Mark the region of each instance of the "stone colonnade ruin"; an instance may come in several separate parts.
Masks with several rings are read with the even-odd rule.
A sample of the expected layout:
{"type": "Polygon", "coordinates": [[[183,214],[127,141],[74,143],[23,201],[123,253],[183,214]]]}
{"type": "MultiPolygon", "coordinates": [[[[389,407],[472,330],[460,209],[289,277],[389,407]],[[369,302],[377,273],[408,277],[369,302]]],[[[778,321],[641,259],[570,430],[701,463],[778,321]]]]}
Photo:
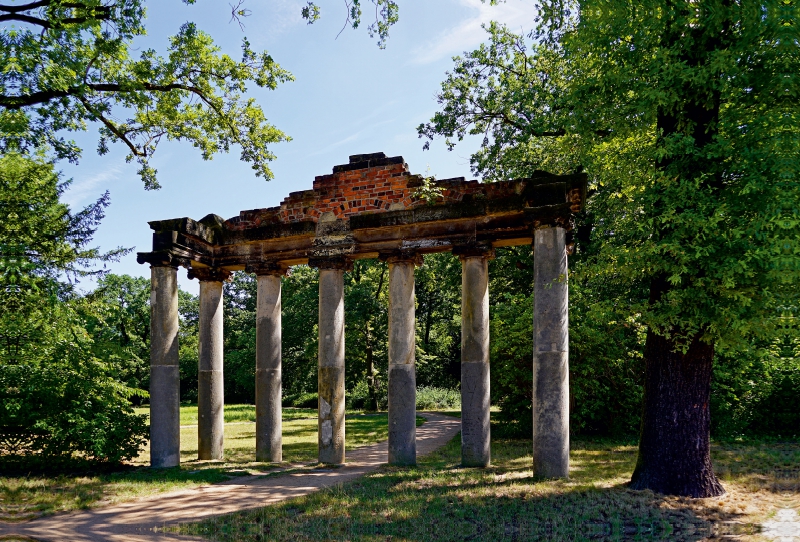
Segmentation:
{"type": "Polygon", "coordinates": [[[183,267],[200,282],[198,407],[199,459],[223,458],[223,354],[222,285],[232,272],[242,270],[257,275],[256,373],[256,461],[281,462],[281,278],[291,266],[305,264],[319,269],[318,456],[321,463],[345,463],[345,325],[343,275],[358,258],[380,258],[389,264],[389,378],[388,382],[389,464],[410,465],[416,462],[415,294],[414,271],[426,254],[451,251],[462,261],[461,427],[463,465],[481,467],[490,464],[489,323],[488,263],[497,247],[532,244],[534,257],[533,459],[535,476],[567,478],[569,465],[568,301],[567,258],[573,214],[581,210],[585,199],[586,175],[558,176],[539,171],[531,178],[485,184],[458,178],[435,181],[440,196],[430,203],[416,194],[424,179],[409,172],[403,158],[374,154],[350,156],[350,163],[333,167],[333,174],[316,177],[312,190],[291,193],[278,207],[244,211],[228,220],[212,214],[198,221],[186,218],[149,222],[154,231],[152,252],[138,253],[138,262],[151,265],[151,466],[175,467],[180,461],[177,268],[183,267]]]}

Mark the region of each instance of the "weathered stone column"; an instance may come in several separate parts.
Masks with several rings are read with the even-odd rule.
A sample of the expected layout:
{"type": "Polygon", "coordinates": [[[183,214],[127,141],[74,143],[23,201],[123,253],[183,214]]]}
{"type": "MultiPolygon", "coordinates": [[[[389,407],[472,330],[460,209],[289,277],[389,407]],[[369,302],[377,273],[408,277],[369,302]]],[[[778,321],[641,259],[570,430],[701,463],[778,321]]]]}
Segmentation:
{"type": "Polygon", "coordinates": [[[172,467],[180,464],[180,413],[178,339],[179,318],[178,306],[177,268],[169,265],[153,265],[151,267],[151,287],[150,308],[151,312],[150,383],[150,454],[152,467],[172,467]]]}
{"type": "Polygon", "coordinates": [[[568,362],[568,314],[567,255],[565,243],[566,229],[559,226],[542,226],[534,229],[534,348],[533,371],[533,453],[534,475],[543,478],[569,477],[569,385],[568,362]]]}
{"type": "Polygon", "coordinates": [[[343,464],[345,460],[345,357],[344,294],[343,275],[348,263],[343,257],[342,258],[318,259],[308,263],[319,268],[319,307],[318,384],[319,407],[318,416],[318,455],[320,463],[333,464],[343,464]]]}
{"type": "Polygon", "coordinates": [[[415,265],[421,264],[421,257],[415,253],[384,255],[389,265],[389,293],[388,384],[388,421],[389,429],[388,452],[388,463],[395,465],[416,465],[416,390],[415,367],[415,290],[414,271],[415,265]]]}
{"type": "Polygon", "coordinates": [[[202,268],[190,270],[189,276],[200,280],[198,391],[198,459],[203,460],[219,460],[223,458],[224,416],[223,343],[223,283],[231,273],[220,269],[202,268]]]}
{"type": "Polygon", "coordinates": [[[488,466],[491,458],[490,443],[490,365],[488,267],[488,260],[495,256],[490,244],[486,246],[458,247],[453,252],[461,256],[462,266],[462,346],[461,364],[462,428],[462,462],[463,466],[480,467],[488,466]]]}
{"type": "Polygon", "coordinates": [[[248,268],[248,271],[257,273],[256,351],[256,372],[255,391],[256,413],[256,460],[266,462],[282,462],[282,456],[282,335],[281,312],[281,278],[287,269],[276,263],[266,263],[254,268],[248,268]]]}

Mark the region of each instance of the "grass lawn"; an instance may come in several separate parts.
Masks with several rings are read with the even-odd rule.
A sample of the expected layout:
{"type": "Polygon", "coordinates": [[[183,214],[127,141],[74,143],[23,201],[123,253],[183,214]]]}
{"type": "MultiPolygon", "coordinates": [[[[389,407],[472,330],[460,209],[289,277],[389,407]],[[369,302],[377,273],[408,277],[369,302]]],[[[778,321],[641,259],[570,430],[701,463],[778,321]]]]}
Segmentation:
{"type": "Polygon", "coordinates": [[[410,540],[451,541],[472,540],[702,540],[715,535],[738,534],[737,540],[765,540],[754,526],[772,517],[779,508],[800,508],[800,443],[713,444],[714,466],[728,493],[717,499],[691,499],[666,497],[647,491],[629,491],[625,486],[636,462],[635,444],[576,440],[571,450],[571,479],[567,481],[537,481],[532,478],[531,440],[494,440],[492,444],[492,467],[485,469],[460,469],[460,440],[458,436],[442,450],[421,460],[416,468],[385,467],[356,481],[258,510],[239,513],[174,528],[177,532],[203,536],[214,541],[309,540],[348,540],[357,541],[410,540]]]}
{"type": "MultiPolygon", "coordinates": [[[[161,492],[189,488],[222,481],[239,476],[267,474],[287,468],[301,467],[310,462],[315,462],[317,454],[317,413],[315,409],[283,409],[283,457],[286,464],[279,465],[254,462],[255,444],[254,406],[248,405],[225,405],[225,461],[197,461],[197,407],[181,406],[181,467],[167,469],[149,470],[149,446],[145,447],[138,458],[120,471],[111,473],[66,475],[51,477],[38,476],[14,477],[0,477],[0,520],[19,521],[54,512],[99,506],[133,499],[161,492]]],[[[387,415],[348,412],[346,420],[347,450],[388,439],[387,415]]]]}
{"type": "MultiPolygon", "coordinates": [[[[224,410],[225,423],[250,422],[255,422],[255,405],[225,405],[224,410]]],[[[299,419],[312,418],[316,419],[317,413],[317,409],[303,408],[289,408],[283,407],[283,420],[286,421],[299,419]]],[[[198,422],[198,410],[197,405],[182,405],[180,408],[180,422],[181,426],[192,425],[196,426],[198,422]]],[[[137,414],[143,414],[149,417],[150,411],[149,407],[139,407],[134,409],[137,414]]],[[[358,414],[361,412],[355,411],[348,411],[347,414],[358,414]]]]}

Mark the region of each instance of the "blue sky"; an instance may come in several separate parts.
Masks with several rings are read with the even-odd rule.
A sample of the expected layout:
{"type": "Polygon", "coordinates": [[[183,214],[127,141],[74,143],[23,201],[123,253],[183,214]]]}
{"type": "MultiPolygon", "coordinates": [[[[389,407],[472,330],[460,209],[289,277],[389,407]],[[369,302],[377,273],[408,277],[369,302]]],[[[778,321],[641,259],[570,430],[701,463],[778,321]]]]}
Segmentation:
{"type": "MultiPolygon", "coordinates": [[[[163,189],[146,192],[136,174],[137,165],[124,163],[125,150],[118,145],[103,157],[96,156],[97,127],[75,137],[85,150],[79,165],[59,164],[65,176],[74,180],[64,198],[74,209],[88,204],[109,189],[112,203],[94,239],[101,248],[134,247],[137,252],[149,250],[152,235],[146,221],[187,216],[198,219],[212,212],[229,219],[241,210],[277,205],[290,191],[310,189],[314,176],[329,173],[334,165],[347,162],[348,155],[382,151],[391,156],[403,155],[413,172],[425,173],[426,168],[439,177],[470,176],[468,157],[477,146],[477,140],[465,142],[449,153],[442,142],[435,142],[424,152],[415,127],[429,119],[437,109],[435,95],[452,62],[451,57],[476,47],[486,38],[480,24],[496,19],[516,30],[529,30],[535,15],[532,0],[509,0],[498,6],[490,6],[478,0],[400,0],[400,22],[392,28],[386,50],[380,50],[364,29],[346,29],[336,38],[346,16],[343,1],[321,0],[322,20],[310,26],[299,16],[303,2],[295,0],[246,0],[253,14],[244,20],[244,32],[231,19],[228,1],[200,0],[193,7],[176,0],[148,2],[147,36],[136,42],[137,47],[164,51],[168,38],[187,20],[212,35],[222,50],[238,59],[242,37],[247,37],[255,50],[266,50],[297,79],[274,90],[250,89],[271,122],[294,139],[272,147],[278,158],[271,165],[276,178],[268,182],[255,177],[249,165],[239,161],[239,149],[205,162],[190,144],[162,143],[152,161],[163,189]]],[[[149,276],[149,268],[136,264],[135,253],[110,266],[114,273],[149,276]]],[[[180,270],[180,286],[195,293],[199,287],[180,270]]],[[[371,21],[365,8],[365,22],[371,21]]]]}

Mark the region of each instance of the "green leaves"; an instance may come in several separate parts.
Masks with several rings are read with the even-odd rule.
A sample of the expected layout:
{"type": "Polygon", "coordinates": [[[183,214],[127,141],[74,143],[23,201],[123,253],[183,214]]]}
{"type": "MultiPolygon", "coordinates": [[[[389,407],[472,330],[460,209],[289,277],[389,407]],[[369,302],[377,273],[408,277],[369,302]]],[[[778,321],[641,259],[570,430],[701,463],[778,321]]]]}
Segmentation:
{"type": "Polygon", "coordinates": [[[418,129],[421,138],[443,137],[450,148],[468,134],[485,136],[480,150],[470,157],[474,172],[489,181],[528,176],[535,168],[565,174],[581,166],[590,176],[592,189],[583,222],[591,231],[593,277],[623,277],[632,283],[658,281],[658,295],[629,304],[630,313],[639,313],[650,329],[673,338],[677,344],[696,334],[725,348],[743,347],[749,336],[776,333],[777,298],[789,295],[797,306],[798,256],[795,247],[798,192],[798,101],[787,98],[800,93],[796,76],[800,63],[796,25],[785,24],[799,17],[796,3],[769,0],[755,4],[715,2],[544,2],[538,26],[525,38],[495,24],[487,28],[488,43],[456,60],[438,95],[441,110],[418,129]]]}
{"type": "Polygon", "coordinates": [[[106,349],[110,341],[101,332],[102,324],[111,319],[108,308],[90,298],[75,296],[74,281],[81,277],[103,274],[103,270],[94,268],[95,264],[113,260],[128,251],[121,249],[104,254],[88,245],[108,203],[108,194],[81,211],[73,212],[58,200],[69,182],[62,182],[50,163],[41,158],[31,159],[16,153],[8,153],[0,159],[0,212],[4,218],[0,226],[0,340],[0,459],[4,465],[17,466],[28,460],[40,461],[39,466],[52,467],[54,461],[70,461],[80,455],[81,460],[115,462],[135,457],[147,431],[144,417],[134,415],[130,401],[131,396],[146,396],[133,377],[132,387],[121,383],[120,366],[134,358],[142,341],[131,340],[129,320],[119,315],[120,340],[116,349],[106,349]],[[87,328],[97,333],[93,338],[87,328]]]}
{"type": "MultiPolygon", "coordinates": [[[[131,57],[132,38],[144,34],[144,9],[140,0],[62,2],[55,0],[8,15],[16,18],[37,16],[30,26],[0,30],[0,141],[0,148],[25,152],[48,144],[57,158],[76,161],[81,151],[59,134],[85,130],[89,122],[101,123],[98,153],[105,154],[110,143],[121,143],[129,149],[127,160],[139,162],[139,174],[148,190],[158,188],[157,173],[148,163],[162,139],[187,141],[199,149],[204,160],[239,145],[242,159],[251,163],[256,175],[270,180],[269,162],[275,158],[268,146],[290,139],[267,121],[261,106],[243,96],[251,83],[270,90],[293,78],[266,53],[255,53],[245,38],[242,47],[242,58],[239,62],[221,53],[210,37],[188,22],[170,40],[166,58],[151,49],[143,51],[138,60],[131,57]]],[[[13,9],[0,6],[0,15],[13,9]]]]}
{"type": "MultiPolygon", "coordinates": [[[[394,0],[371,0],[374,7],[375,18],[373,23],[368,26],[368,32],[371,37],[378,36],[378,46],[382,49],[386,47],[390,27],[399,21],[399,6],[394,0]]],[[[347,15],[343,29],[349,25],[354,29],[358,28],[361,23],[362,11],[361,0],[345,0],[347,15]]],[[[316,3],[309,1],[301,10],[301,16],[306,19],[308,24],[312,24],[321,18],[321,9],[316,3]]]]}

